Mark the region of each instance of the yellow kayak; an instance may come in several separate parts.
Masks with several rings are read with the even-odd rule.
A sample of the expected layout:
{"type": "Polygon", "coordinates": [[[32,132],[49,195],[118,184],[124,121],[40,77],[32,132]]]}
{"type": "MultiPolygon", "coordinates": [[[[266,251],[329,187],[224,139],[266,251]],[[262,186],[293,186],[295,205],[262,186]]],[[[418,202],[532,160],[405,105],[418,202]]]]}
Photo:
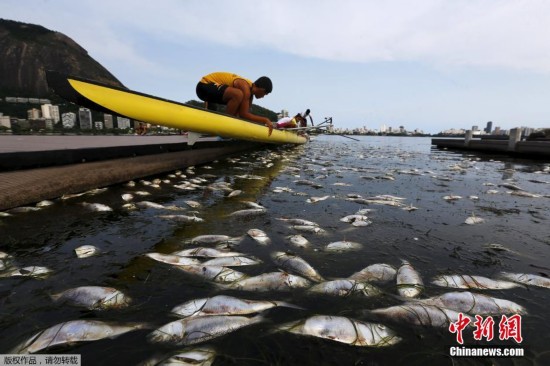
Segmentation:
{"type": "Polygon", "coordinates": [[[268,137],[268,128],[263,125],[196,107],[152,96],[134,91],[51,71],[47,71],[47,78],[49,86],[60,96],[70,102],[95,110],[122,116],[147,123],[193,132],[243,140],[277,144],[302,144],[307,141],[306,137],[300,135],[295,131],[278,130],[274,129],[272,135],[268,137]]]}

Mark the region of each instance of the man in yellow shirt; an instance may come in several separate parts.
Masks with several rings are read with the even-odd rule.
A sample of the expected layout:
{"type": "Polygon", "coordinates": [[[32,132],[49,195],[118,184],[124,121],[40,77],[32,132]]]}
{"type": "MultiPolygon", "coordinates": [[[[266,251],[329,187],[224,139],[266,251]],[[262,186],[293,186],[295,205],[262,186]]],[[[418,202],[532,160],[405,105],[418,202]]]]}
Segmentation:
{"type": "Polygon", "coordinates": [[[203,77],[197,85],[196,90],[197,96],[208,104],[214,103],[226,105],[226,113],[246,119],[255,122],[265,124],[269,130],[268,135],[271,135],[273,127],[272,122],[267,118],[250,113],[253,97],[259,99],[272,92],[272,82],[268,77],[263,76],[253,82],[236,74],[225,72],[214,72],[203,77]]]}

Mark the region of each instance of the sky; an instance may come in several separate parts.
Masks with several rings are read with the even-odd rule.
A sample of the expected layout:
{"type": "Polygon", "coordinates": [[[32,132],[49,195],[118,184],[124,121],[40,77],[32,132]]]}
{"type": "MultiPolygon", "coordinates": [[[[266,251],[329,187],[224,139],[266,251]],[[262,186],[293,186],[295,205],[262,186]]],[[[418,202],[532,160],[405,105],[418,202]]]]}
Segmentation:
{"type": "Polygon", "coordinates": [[[309,108],[316,124],[331,116],[335,127],[380,129],[382,125],[436,133],[453,128],[484,127],[489,120],[503,129],[518,127],[550,128],[550,26],[550,0],[316,0],[77,0],[1,0],[0,18],[36,24],[65,34],[83,47],[129,89],[167,99],[183,102],[196,99],[195,86],[202,76],[215,71],[228,71],[253,80],[265,74],[273,80],[273,92],[254,103],[277,112],[285,109],[294,114],[309,108]]]}

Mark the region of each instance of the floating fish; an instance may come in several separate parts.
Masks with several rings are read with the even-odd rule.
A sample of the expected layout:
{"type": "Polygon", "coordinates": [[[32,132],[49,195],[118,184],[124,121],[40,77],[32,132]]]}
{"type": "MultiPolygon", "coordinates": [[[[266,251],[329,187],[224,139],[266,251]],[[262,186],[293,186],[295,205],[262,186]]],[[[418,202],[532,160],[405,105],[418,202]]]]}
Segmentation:
{"type": "Polygon", "coordinates": [[[98,247],[91,245],[83,245],[74,249],[75,252],[78,258],[85,258],[93,256],[101,253],[101,251],[98,247]]]}
{"type": "Polygon", "coordinates": [[[289,224],[303,226],[313,226],[317,227],[320,226],[316,223],[315,222],[303,219],[295,218],[277,218],[277,220],[288,222],[289,224]]]}
{"type": "Polygon", "coordinates": [[[229,214],[228,216],[233,217],[246,217],[262,215],[268,212],[265,208],[255,208],[253,209],[245,209],[236,211],[229,214]]]}
{"type": "Polygon", "coordinates": [[[494,280],[486,277],[465,275],[441,275],[435,277],[432,283],[439,286],[452,288],[473,289],[508,289],[521,286],[516,283],[508,281],[494,280]]]}
{"type": "Polygon", "coordinates": [[[178,251],[171,254],[184,257],[207,257],[212,258],[223,257],[244,256],[244,253],[226,251],[224,250],[219,250],[214,248],[200,247],[178,251]]]}
{"type": "Polygon", "coordinates": [[[35,204],[37,205],[35,206],[40,208],[49,206],[54,205],[54,202],[49,200],[43,200],[35,204]]]}
{"type": "Polygon", "coordinates": [[[79,342],[100,340],[106,338],[113,338],[117,336],[128,332],[146,327],[146,324],[117,325],[95,320],[75,320],[61,323],[46,329],[36,334],[15,348],[11,353],[35,353],[54,346],[68,345],[79,342]]]}
{"type": "Polygon", "coordinates": [[[265,319],[260,315],[250,318],[242,316],[235,316],[217,315],[215,316],[193,317],[178,320],[169,323],[161,327],[149,334],[148,338],[150,342],[155,342],[169,343],[179,345],[190,345],[210,340],[235,331],[241,328],[261,322],[265,319]]]}
{"type": "MultiPolygon", "coordinates": [[[[459,318],[459,312],[441,307],[431,305],[417,304],[404,304],[381,309],[377,309],[370,311],[372,313],[397,322],[403,322],[416,325],[438,327],[448,327],[452,323],[457,322],[459,318]]],[[[469,325],[473,326],[474,321],[472,317],[466,316],[470,321],[469,325]]]]}
{"type": "Polygon", "coordinates": [[[154,357],[144,362],[139,364],[139,366],[211,366],[215,360],[216,352],[214,348],[206,346],[198,347],[187,348],[175,354],[171,353],[170,355],[162,357],[154,357]]]}
{"type": "Polygon", "coordinates": [[[82,202],[81,205],[82,205],[89,210],[96,212],[109,212],[114,210],[110,207],[106,205],[98,203],[94,203],[82,202]]]}
{"type": "Polygon", "coordinates": [[[81,306],[91,310],[102,310],[114,308],[123,308],[129,305],[131,299],[119,290],[110,287],[90,286],[83,286],[66,290],[60,293],[51,295],[52,299],[57,302],[66,302],[75,306],[81,306]]]}
{"type": "Polygon", "coordinates": [[[278,251],[271,254],[273,261],[282,269],[286,271],[295,273],[315,282],[320,282],[324,281],[323,277],[308,263],[303,259],[301,257],[283,252],[278,251]]]}
{"type": "Polygon", "coordinates": [[[310,282],[304,278],[283,272],[271,272],[240,280],[227,285],[221,286],[223,288],[250,291],[260,291],[283,290],[289,290],[295,288],[304,288],[310,286],[310,282]]]}
{"type": "Polygon", "coordinates": [[[53,271],[47,267],[35,266],[27,266],[29,267],[20,268],[6,271],[0,273],[0,278],[15,277],[27,277],[40,278],[44,278],[50,275],[53,271]]]}
{"type": "Polygon", "coordinates": [[[501,272],[499,276],[510,281],[511,281],[523,284],[541,287],[550,288],[550,279],[547,277],[540,276],[532,274],[518,273],[501,272]]]}
{"type": "Polygon", "coordinates": [[[247,231],[247,234],[257,242],[262,245],[267,245],[271,243],[271,239],[269,238],[265,232],[259,229],[251,229],[247,231]]]}
{"type": "Polygon", "coordinates": [[[225,235],[220,235],[211,234],[207,235],[200,235],[190,239],[190,243],[193,244],[202,244],[200,245],[209,244],[215,244],[225,242],[229,242],[234,243],[238,242],[243,239],[241,238],[243,237],[232,237],[225,235]]]}
{"type": "Polygon", "coordinates": [[[312,197],[306,200],[307,203],[315,203],[326,200],[327,199],[331,197],[328,195],[325,196],[319,197],[312,197]]]}
{"type": "Polygon", "coordinates": [[[369,221],[369,219],[367,216],[363,215],[354,214],[352,215],[348,215],[340,219],[341,222],[352,223],[356,222],[357,221],[369,221]]]}
{"type": "Polygon", "coordinates": [[[184,201],[186,204],[192,208],[196,208],[201,207],[201,203],[200,203],[196,201],[191,200],[188,200],[184,201]]]}
{"type": "Polygon", "coordinates": [[[397,270],[393,266],[386,264],[376,264],[370,265],[359,271],[350,276],[349,279],[368,282],[374,281],[383,282],[391,281],[396,278],[397,270]]]}
{"type": "Polygon", "coordinates": [[[465,221],[464,223],[469,225],[473,225],[478,224],[485,222],[486,221],[482,218],[478,217],[473,214],[471,215],[473,216],[468,217],[465,221]]]}
{"type": "Polygon", "coordinates": [[[134,194],[140,196],[146,196],[151,195],[151,193],[146,191],[135,191],[134,194]]]}
{"type": "Polygon", "coordinates": [[[180,215],[158,215],[157,217],[174,221],[180,222],[191,223],[196,222],[194,223],[202,222],[205,220],[201,218],[196,216],[180,215]]]}
{"type": "Polygon", "coordinates": [[[456,195],[446,195],[448,196],[444,196],[443,199],[447,201],[453,201],[457,200],[462,199],[462,196],[456,195]]]}
{"type": "Polygon", "coordinates": [[[144,208],[161,209],[176,211],[180,210],[184,210],[184,208],[172,205],[167,206],[153,202],[147,201],[139,201],[141,202],[136,202],[135,205],[140,208],[144,208]]]}
{"type": "Polygon", "coordinates": [[[508,183],[501,183],[503,184],[499,184],[498,186],[510,189],[514,191],[523,191],[523,189],[518,186],[514,184],[508,183]]]}
{"type": "Polygon", "coordinates": [[[295,230],[310,233],[318,234],[322,234],[326,233],[326,231],[318,226],[304,225],[294,225],[291,227],[295,230]]]}
{"type": "Polygon", "coordinates": [[[157,253],[149,253],[143,254],[146,256],[156,261],[168,264],[175,265],[199,265],[202,263],[198,259],[182,256],[171,254],[173,255],[167,254],[157,253]]]}
{"type": "Polygon", "coordinates": [[[191,265],[181,265],[175,267],[187,273],[199,276],[209,280],[222,283],[223,282],[233,282],[241,280],[248,277],[245,273],[239,272],[227,267],[219,266],[191,265]]]}
{"type": "Polygon", "coordinates": [[[306,238],[301,235],[294,235],[287,237],[287,238],[292,245],[296,247],[303,248],[308,248],[312,245],[311,244],[306,238]]]}
{"type": "Polygon", "coordinates": [[[222,257],[211,259],[202,263],[202,265],[209,266],[221,266],[228,267],[241,266],[245,266],[254,265],[262,263],[262,261],[258,259],[245,256],[225,256],[227,257],[222,257]]]}
{"type": "Polygon", "coordinates": [[[234,297],[223,295],[219,295],[214,297],[197,299],[189,301],[181,305],[175,307],[170,311],[178,316],[185,317],[210,316],[215,315],[244,315],[261,312],[274,307],[287,307],[301,309],[303,308],[281,301],[261,301],[241,299],[234,297]]]}
{"type": "Polygon", "coordinates": [[[463,292],[449,292],[442,295],[426,299],[416,300],[415,301],[423,304],[436,306],[474,315],[496,315],[513,313],[520,314],[528,313],[524,307],[512,301],[496,298],[480,294],[465,291],[463,292]]]}
{"type": "Polygon", "coordinates": [[[350,279],[337,279],[339,280],[326,281],[313,286],[307,291],[318,293],[342,297],[349,296],[355,293],[361,293],[366,296],[377,296],[381,294],[381,290],[377,288],[369,283],[350,279]]]}
{"type": "Polygon", "coordinates": [[[126,193],[128,194],[122,194],[121,197],[124,201],[128,202],[134,199],[134,196],[132,194],[126,193]]]}
{"type": "Polygon", "coordinates": [[[524,191],[513,191],[509,193],[512,195],[523,197],[532,198],[540,198],[543,196],[539,194],[536,194],[524,191]]]}
{"type": "Polygon", "coordinates": [[[400,295],[406,297],[416,297],[423,291],[424,287],[423,282],[419,274],[412,266],[408,261],[402,259],[402,264],[397,271],[396,279],[397,283],[397,290],[400,295]]]}
{"type": "Polygon", "coordinates": [[[307,335],[326,339],[356,346],[383,347],[392,345],[397,343],[401,340],[392,330],[381,324],[369,323],[344,317],[336,316],[316,315],[303,320],[289,323],[279,326],[278,329],[301,335],[307,335]]]}
{"type": "Polygon", "coordinates": [[[261,209],[268,210],[265,207],[255,202],[251,201],[240,201],[248,207],[254,209],[261,209]]]}
{"type": "Polygon", "coordinates": [[[348,251],[359,250],[363,247],[362,244],[356,242],[348,241],[336,241],[338,242],[333,242],[328,244],[325,248],[325,251],[337,252],[340,251],[348,251]]]}

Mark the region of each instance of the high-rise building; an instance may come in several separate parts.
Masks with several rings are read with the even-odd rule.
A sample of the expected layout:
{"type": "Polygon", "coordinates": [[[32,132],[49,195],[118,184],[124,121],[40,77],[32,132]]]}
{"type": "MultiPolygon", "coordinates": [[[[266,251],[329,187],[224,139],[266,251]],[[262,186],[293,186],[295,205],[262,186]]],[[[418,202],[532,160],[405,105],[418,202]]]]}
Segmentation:
{"type": "Polygon", "coordinates": [[[92,129],[92,118],[91,111],[87,108],[79,108],[79,115],[78,113],[80,125],[80,129],[92,129]]]}
{"type": "Polygon", "coordinates": [[[95,121],[94,124],[94,129],[101,130],[103,129],[103,122],[101,121],[95,121]]]}
{"type": "Polygon", "coordinates": [[[493,125],[492,121],[488,121],[490,122],[487,122],[486,128],[484,130],[487,134],[491,134],[492,130],[492,123],[493,125]]]}
{"type": "Polygon", "coordinates": [[[33,108],[27,111],[27,119],[32,120],[41,118],[41,114],[40,110],[36,109],[37,108],[33,108]]]}
{"type": "Polygon", "coordinates": [[[62,113],[62,122],[63,128],[74,128],[76,123],[76,114],[72,112],[62,113]]]}
{"type": "Polygon", "coordinates": [[[130,119],[124,117],[118,116],[117,117],[117,125],[119,129],[129,129],[130,127],[130,119]]]}
{"type": "Polygon", "coordinates": [[[53,106],[50,104],[43,104],[42,103],[41,108],[42,117],[46,119],[51,119],[50,107],[53,106]]]}
{"type": "Polygon", "coordinates": [[[113,120],[113,116],[110,114],[104,114],[104,124],[106,129],[113,129],[114,127],[113,120]]]}
{"type": "Polygon", "coordinates": [[[51,119],[52,119],[54,123],[56,123],[60,122],[60,115],[59,106],[55,105],[50,105],[50,111],[51,119]]]}

